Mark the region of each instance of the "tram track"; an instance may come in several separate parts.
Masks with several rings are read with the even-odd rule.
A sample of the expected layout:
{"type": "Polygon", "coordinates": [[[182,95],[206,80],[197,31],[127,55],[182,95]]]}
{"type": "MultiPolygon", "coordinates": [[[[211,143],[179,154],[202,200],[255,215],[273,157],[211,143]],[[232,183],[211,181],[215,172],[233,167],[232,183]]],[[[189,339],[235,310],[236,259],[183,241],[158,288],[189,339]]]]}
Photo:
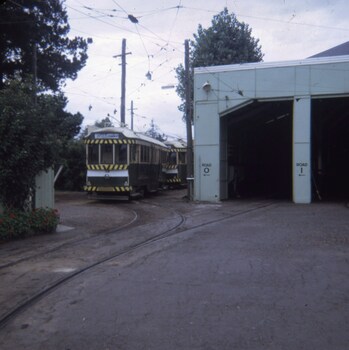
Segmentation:
{"type": "MultiPolygon", "coordinates": [[[[130,221],[121,225],[117,227],[109,228],[97,231],[87,236],[74,239],[68,240],[52,248],[40,251],[35,253],[9,262],[4,264],[0,264],[0,271],[3,269],[14,266],[20,263],[34,259],[63,249],[68,246],[72,246],[78,244],[91,241],[98,240],[108,235],[116,234],[123,231],[123,230],[131,228],[138,225],[144,225],[144,222],[140,221],[140,217],[142,216],[142,211],[138,210],[138,212],[133,209],[129,209],[133,216],[130,221]]],[[[156,204],[149,202],[144,203],[149,203],[154,206],[156,204]]],[[[163,205],[158,205],[159,207],[163,207],[163,205]]]]}
{"type": "MultiPolygon", "coordinates": [[[[150,245],[161,241],[175,235],[180,234],[202,227],[227,220],[272,206],[276,202],[266,202],[249,208],[225,215],[217,219],[210,220],[192,225],[184,226],[187,217],[175,210],[171,211],[176,214],[177,221],[172,225],[159,233],[123,248],[119,249],[109,254],[79,268],[74,271],[69,273],[62,277],[55,280],[48,285],[41,288],[37,292],[27,296],[17,303],[18,304],[0,316],[0,329],[4,328],[8,323],[10,321],[28,309],[42,299],[58,288],[63,286],[76,277],[105,263],[124,256],[128,254],[141,249],[150,245]]],[[[164,207],[163,205],[152,202],[152,205],[164,207]]]]}
{"type": "MultiPolygon", "coordinates": [[[[11,319],[32,305],[46,295],[55,289],[64,284],[73,278],[95,267],[111,260],[122,256],[151,243],[164,237],[170,232],[177,229],[185,220],[184,216],[176,212],[176,221],[168,228],[155,235],[152,235],[148,238],[140,240],[135,243],[122,248],[116,248],[116,250],[105,256],[101,257],[90,263],[86,263],[81,267],[71,272],[67,273],[62,277],[54,280],[49,283],[42,283],[42,286],[34,293],[26,296],[17,300],[16,305],[6,312],[0,312],[0,329],[11,319]]],[[[138,225],[133,225],[136,220],[132,220],[128,225],[124,225],[115,229],[109,229],[104,232],[103,236],[99,235],[78,240],[71,242],[67,242],[64,246],[70,246],[75,245],[78,243],[90,243],[95,240],[100,242],[111,237],[117,238],[113,234],[127,231],[131,226],[137,231],[142,231],[145,225],[149,225],[149,223],[138,223],[138,225]]],[[[43,257],[43,253],[39,253],[22,260],[9,266],[10,269],[22,263],[28,264],[40,255],[41,259],[43,257]]],[[[46,251],[46,260],[49,260],[49,254],[63,249],[63,245],[50,251],[46,251]]],[[[23,273],[22,275],[17,278],[23,278],[23,273]]],[[[5,310],[2,306],[0,310],[5,310]]],[[[2,270],[6,270],[5,266],[2,270]]],[[[139,216],[137,213],[137,219],[139,216]]]]}
{"type": "Polygon", "coordinates": [[[50,249],[45,250],[31,255],[26,256],[22,258],[0,265],[0,270],[13,266],[20,263],[34,259],[38,257],[46,255],[57,251],[69,245],[70,246],[78,244],[85,242],[99,239],[105,235],[114,234],[127,228],[132,226],[138,220],[139,216],[135,210],[131,210],[133,217],[129,222],[122,225],[116,229],[108,229],[97,232],[92,235],[88,237],[77,238],[77,239],[67,241],[61,244],[50,249]]]}

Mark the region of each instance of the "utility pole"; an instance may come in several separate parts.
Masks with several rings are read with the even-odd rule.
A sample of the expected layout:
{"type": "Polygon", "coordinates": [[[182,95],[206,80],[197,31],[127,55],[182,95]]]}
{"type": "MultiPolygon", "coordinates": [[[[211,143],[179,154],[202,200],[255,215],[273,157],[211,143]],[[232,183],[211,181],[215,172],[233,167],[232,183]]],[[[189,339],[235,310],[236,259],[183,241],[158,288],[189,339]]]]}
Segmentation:
{"type": "Polygon", "coordinates": [[[191,106],[191,82],[189,62],[189,41],[185,39],[185,108],[186,120],[187,142],[187,167],[188,189],[188,199],[191,200],[193,199],[194,173],[193,164],[193,146],[192,135],[191,106]]]}
{"type": "Polygon", "coordinates": [[[125,104],[126,84],[126,39],[123,39],[122,42],[122,57],[121,55],[122,61],[122,70],[121,89],[121,127],[125,126],[125,104]]]}
{"type": "Polygon", "coordinates": [[[133,100],[131,100],[131,130],[133,130],[133,126],[134,112],[133,100]]]}
{"type": "Polygon", "coordinates": [[[131,112],[131,127],[130,127],[132,131],[134,128],[134,110],[137,110],[137,108],[134,108],[134,104],[132,99],[131,102],[131,108],[129,109],[131,112]]]}
{"type": "Polygon", "coordinates": [[[37,103],[37,45],[35,42],[33,45],[33,80],[34,96],[34,100],[35,106],[37,103]]]}
{"type": "Polygon", "coordinates": [[[125,105],[126,85],[126,55],[131,54],[131,52],[126,53],[126,39],[122,39],[122,51],[121,55],[116,55],[112,57],[121,57],[122,61],[121,65],[122,67],[121,88],[121,104],[120,108],[121,110],[120,114],[121,126],[125,126],[125,105]]]}

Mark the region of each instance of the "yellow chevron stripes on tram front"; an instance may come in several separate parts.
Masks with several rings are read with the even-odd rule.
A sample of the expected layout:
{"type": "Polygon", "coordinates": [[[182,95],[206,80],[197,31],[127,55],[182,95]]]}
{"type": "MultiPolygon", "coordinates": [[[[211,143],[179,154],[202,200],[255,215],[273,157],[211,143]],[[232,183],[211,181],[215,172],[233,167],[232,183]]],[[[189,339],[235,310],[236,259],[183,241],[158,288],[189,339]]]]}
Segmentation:
{"type": "Polygon", "coordinates": [[[126,164],[113,164],[107,165],[109,164],[95,165],[90,164],[86,166],[88,170],[100,170],[104,171],[117,170],[126,170],[128,169],[128,165],[126,164]]]}
{"type": "Polygon", "coordinates": [[[127,186],[117,187],[119,186],[114,187],[110,187],[92,186],[84,186],[84,190],[88,192],[113,192],[117,193],[128,192],[132,191],[132,187],[131,186],[127,186]]]}
{"type": "Polygon", "coordinates": [[[181,152],[185,152],[188,150],[185,148],[172,148],[167,151],[172,152],[177,152],[175,153],[181,152]]]}
{"type": "Polygon", "coordinates": [[[166,165],[165,168],[168,169],[177,169],[178,165],[166,165]]]}
{"type": "Polygon", "coordinates": [[[181,181],[181,179],[179,178],[173,178],[171,179],[167,179],[167,183],[180,183],[181,181]]]}
{"type": "Polygon", "coordinates": [[[135,140],[127,139],[88,139],[84,140],[85,145],[86,144],[134,144],[135,142],[135,140]]]}

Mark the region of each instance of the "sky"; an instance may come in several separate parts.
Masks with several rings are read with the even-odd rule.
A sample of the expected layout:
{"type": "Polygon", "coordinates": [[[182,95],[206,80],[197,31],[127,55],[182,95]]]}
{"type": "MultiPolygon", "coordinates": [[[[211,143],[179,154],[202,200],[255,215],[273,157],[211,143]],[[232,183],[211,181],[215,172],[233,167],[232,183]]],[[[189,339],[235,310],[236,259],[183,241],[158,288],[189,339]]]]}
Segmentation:
{"type": "Polygon", "coordinates": [[[186,127],[182,120],[182,113],[177,109],[181,102],[173,87],[177,84],[175,69],[180,63],[184,64],[184,43],[186,39],[193,39],[200,23],[205,28],[211,27],[212,17],[227,7],[230,13],[234,13],[239,21],[248,24],[254,38],[259,40],[264,55],[263,62],[270,62],[303,59],[343,43],[349,40],[349,0],[150,0],[66,0],[65,4],[71,29],[69,36],[76,37],[92,38],[93,43],[89,45],[87,65],[78,73],[77,79],[67,81],[64,91],[68,99],[67,110],[72,113],[80,112],[84,117],[83,126],[90,125],[107,117],[118,127],[120,122],[121,78],[121,57],[114,57],[122,53],[122,40],[126,38],[126,125],[131,126],[131,100],[134,107],[134,131],[146,131],[153,120],[159,131],[171,137],[186,138],[186,127]],[[132,15],[139,21],[135,25],[127,16],[132,15]]]}

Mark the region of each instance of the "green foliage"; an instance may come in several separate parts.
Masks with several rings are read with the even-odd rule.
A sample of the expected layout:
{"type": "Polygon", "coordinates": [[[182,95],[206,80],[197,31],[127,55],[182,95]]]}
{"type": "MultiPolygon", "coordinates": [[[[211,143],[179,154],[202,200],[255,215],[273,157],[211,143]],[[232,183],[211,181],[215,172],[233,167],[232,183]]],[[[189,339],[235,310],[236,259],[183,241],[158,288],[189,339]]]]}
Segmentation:
{"type": "Polygon", "coordinates": [[[107,117],[105,118],[100,121],[99,120],[95,121],[94,125],[97,127],[101,128],[110,127],[114,127],[114,125],[110,119],[111,118],[107,117]]]}
{"type": "Polygon", "coordinates": [[[0,200],[6,208],[23,209],[34,190],[35,176],[57,162],[61,164],[60,157],[67,141],[79,133],[83,117],[80,113],[72,114],[65,111],[67,100],[59,91],[66,79],[75,79],[79,70],[86,64],[88,43],[93,42],[79,37],[68,36],[70,29],[66,10],[64,4],[65,0],[40,1],[36,0],[20,0],[16,1],[2,1],[0,8],[0,166],[0,200]],[[35,74],[35,79],[28,75],[35,74]]]}
{"type": "Polygon", "coordinates": [[[34,90],[32,84],[24,81],[13,81],[6,84],[5,88],[0,91],[0,186],[0,200],[6,208],[14,208],[22,210],[31,193],[35,187],[35,176],[52,166],[59,158],[59,153],[65,143],[79,131],[82,118],[81,114],[73,115],[64,111],[66,101],[62,95],[38,95],[36,103],[34,97],[34,90]]]}
{"type": "Polygon", "coordinates": [[[59,215],[57,210],[40,208],[33,211],[27,212],[16,210],[7,210],[2,214],[0,214],[0,240],[7,240],[25,237],[31,235],[41,234],[54,232],[59,222],[59,215]]]}
{"type": "Polygon", "coordinates": [[[62,83],[68,78],[75,79],[79,70],[85,65],[87,58],[86,52],[88,45],[86,40],[80,37],[70,38],[68,34],[70,29],[67,14],[62,1],[18,0],[20,1],[5,1],[0,7],[0,90],[4,81],[16,78],[33,72],[34,50],[36,54],[37,76],[38,85],[45,89],[57,91],[62,83]]]}
{"type": "MultiPolygon", "coordinates": [[[[223,11],[213,17],[211,27],[205,29],[199,23],[197,34],[194,34],[194,40],[190,40],[190,52],[191,80],[193,83],[193,74],[192,69],[195,67],[202,67],[218,65],[237,64],[251,62],[257,62],[262,60],[263,56],[258,39],[254,39],[251,34],[251,30],[248,25],[243,22],[239,22],[234,14],[229,14],[228,10],[226,7],[223,11]]],[[[185,72],[184,67],[181,63],[176,69],[176,72],[179,83],[177,86],[176,91],[183,103],[178,107],[180,111],[185,112],[185,72]]]]}
{"type": "Polygon", "coordinates": [[[28,222],[30,230],[29,232],[36,234],[49,233],[54,232],[59,222],[59,215],[57,210],[50,209],[39,208],[27,214],[28,222]]]}
{"type": "Polygon", "coordinates": [[[159,131],[159,127],[155,124],[153,119],[152,118],[150,128],[145,132],[145,136],[146,135],[162,142],[166,141],[167,140],[167,136],[163,133],[160,133],[159,131]]]}
{"type": "Polygon", "coordinates": [[[63,169],[57,180],[55,184],[55,188],[59,190],[72,191],[82,191],[84,184],[85,186],[86,174],[85,145],[82,140],[70,140],[64,148],[63,152],[65,156],[62,156],[63,162],[63,169]]]}
{"type": "Polygon", "coordinates": [[[205,66],[222,65],[261,61],[263,57],[259,44],[259,40],[254,39],[251,35],[251,30],[248,25],[243,22],[239,22],[234,14],[229,14],[226,7],[222,12],[214,16],[212,22],[212,26],[206,29],[199,25],[197,34],[194,34],[194,41],[191,41],[191,60],[194,67],[205,66]]]}

